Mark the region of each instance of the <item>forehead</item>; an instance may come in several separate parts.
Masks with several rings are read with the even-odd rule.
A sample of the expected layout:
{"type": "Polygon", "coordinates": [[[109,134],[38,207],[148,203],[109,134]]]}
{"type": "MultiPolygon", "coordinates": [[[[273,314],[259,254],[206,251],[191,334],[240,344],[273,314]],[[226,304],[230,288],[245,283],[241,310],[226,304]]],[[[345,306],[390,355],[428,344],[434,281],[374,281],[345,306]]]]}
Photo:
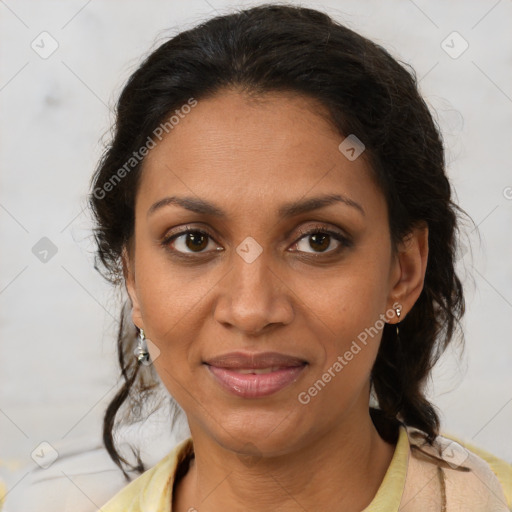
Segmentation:
{"type": "Polygon", "coordinates": [[[181,116],[176,124],[148,154],[144,163],[137,199],[138,206],[148,209],[151,203],[167,195],[183,194],[213,199],[236,211],[243,204],[248,207],[261,208],[319,193],[341,193],[359,202],[373,202],[378,209],[384,199],[376,187],[371,170],[363,157],[351,161],[340,152],[339,147],[344,138],[327,119],[328,114],[324,106],[311,98],[289,93],[270,93],[255,99],[236,91],[225,91],[210,98],[198,101],[197,105],[181,116]]]}

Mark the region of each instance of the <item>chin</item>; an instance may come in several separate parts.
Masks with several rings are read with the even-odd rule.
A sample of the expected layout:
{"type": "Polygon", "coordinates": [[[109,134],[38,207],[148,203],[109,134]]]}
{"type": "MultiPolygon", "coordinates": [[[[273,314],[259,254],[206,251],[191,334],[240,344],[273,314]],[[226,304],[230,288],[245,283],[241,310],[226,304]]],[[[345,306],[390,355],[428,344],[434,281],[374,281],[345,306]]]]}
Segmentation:
{"type": "Polygon", "coordinates": [[[300,443],[301,436],[299,426],[304,427],[297,415],[298,411],[291,412],[282,407],[263,411],[255,406],[253,410],[238,411],[213,417],[217,420],[214,424],[209,420],[210,426],[215,433],[214,438],[225,448],[245,456],[277,456],[287,453],[296,445],[300,443]]]}

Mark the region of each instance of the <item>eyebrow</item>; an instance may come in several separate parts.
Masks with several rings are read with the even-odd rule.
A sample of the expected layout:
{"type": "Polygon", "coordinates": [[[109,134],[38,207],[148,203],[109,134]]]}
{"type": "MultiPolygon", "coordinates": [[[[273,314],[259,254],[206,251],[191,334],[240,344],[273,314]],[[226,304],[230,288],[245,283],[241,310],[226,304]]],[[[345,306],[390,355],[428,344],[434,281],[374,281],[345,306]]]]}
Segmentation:
{"type": "MultiPolygon", "coordinates": [[[[361,205],[348,197],[338,194],[330,194],[283,204],[278,210],[278,215],[282,218],[287,218],[318,209],[323,208],[332,204],[340,203],[357,209],[364,217],[365,211],[361,205]]],[[[176,205],[196,213],[214,216],[220,218],[226,218],[227,214],[217,206],[203,199],[188,197],[168,196],[154,203],[149,209],[147,213],[148,217],[163,207],[170,205],[176,205]]]]}

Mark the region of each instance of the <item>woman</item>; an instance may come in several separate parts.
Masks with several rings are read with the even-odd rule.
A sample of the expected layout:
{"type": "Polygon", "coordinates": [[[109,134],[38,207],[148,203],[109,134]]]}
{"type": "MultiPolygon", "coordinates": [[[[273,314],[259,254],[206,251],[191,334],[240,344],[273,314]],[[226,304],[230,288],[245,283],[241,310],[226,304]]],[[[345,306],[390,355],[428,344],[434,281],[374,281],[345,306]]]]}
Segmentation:
{"type": "Polygon", "coordinates": [[[436,360],[457,333],[464,306],[462,285],[454,270],[458,207],[452,202],[440,135],[411,75],[383,49],[316,10],[269,4],[213,19],[164,43],[147,58],[126,84],[118,103],[115,135],[94,176],[90,201],[96,222],[95,232],[99,258],[111,283],[123,284],[129,296],[130,322],[122,314],[117,346],[124,384],[105,413],[104,440],[107,450],[128,478],[125,467],[143,473],[101,508],[105,512],[121,511],[334,510],[355,511],[508,510],[512,497],[506,482],[512,466],[477,449],[469,450],[441,435],[438,414],[424,394],[424,384],[436,360]],[[118,412],[142,417],[159,380],[186,415],[191,435],[149,470],[138,456],[134,466],[117,449],[113,436],[118,412]]]}

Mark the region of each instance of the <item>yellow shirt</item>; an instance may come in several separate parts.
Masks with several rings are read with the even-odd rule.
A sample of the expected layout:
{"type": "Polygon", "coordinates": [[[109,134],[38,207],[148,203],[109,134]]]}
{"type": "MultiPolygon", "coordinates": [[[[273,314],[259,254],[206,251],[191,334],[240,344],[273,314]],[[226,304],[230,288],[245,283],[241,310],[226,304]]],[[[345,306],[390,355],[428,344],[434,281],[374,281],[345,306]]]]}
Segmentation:
{"type": "MultiPolygon", "coordinates": [[[[362,512],[443,512],[443,500],[446,505],[446,512],[509,512],[512,508],[512,465],[478,448],[468,445],[464,446],[454,437],[438,436],[433,447],[425,444],[415,435],[420,432],[416,428],[400,426],[399,436],[393,457],[382,482],[372,501],[362,512]],[[431,462],[433,455],[440,460],[436,463],[431,462]],[[462,472],[461,467],[469,468],[462,472]]],[[[188,438],[180,443],[156,465],[132,481],[101,508],[101,512],[171,512],[172,490],[176,468],[187,452],[193,449],[192,439],[188,438]]]]}

